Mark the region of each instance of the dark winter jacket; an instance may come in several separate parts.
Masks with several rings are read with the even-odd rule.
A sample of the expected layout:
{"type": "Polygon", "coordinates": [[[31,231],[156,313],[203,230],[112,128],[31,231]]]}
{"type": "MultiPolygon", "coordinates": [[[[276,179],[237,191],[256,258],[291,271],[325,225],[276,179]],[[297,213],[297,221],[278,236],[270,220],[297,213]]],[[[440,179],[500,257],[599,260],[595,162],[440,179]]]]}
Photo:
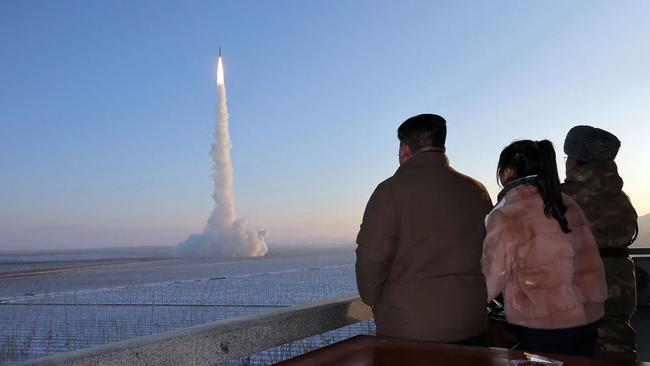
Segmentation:
{"type": "Polygon", "coordinates": [[[369,200],[357,239],[357,255],[356,270],[359,293],[365,303],[372,305],[378,334],[405,339],[450,342],[473,337],[486,331],[486,288],[480,265],[482,242],[485,232],[484,219],[492,206],[488,193],[481,184],[451,168],[444,153],[435,151],[417,154],[400,166],[396,173],[378,186],[369,200]]]}

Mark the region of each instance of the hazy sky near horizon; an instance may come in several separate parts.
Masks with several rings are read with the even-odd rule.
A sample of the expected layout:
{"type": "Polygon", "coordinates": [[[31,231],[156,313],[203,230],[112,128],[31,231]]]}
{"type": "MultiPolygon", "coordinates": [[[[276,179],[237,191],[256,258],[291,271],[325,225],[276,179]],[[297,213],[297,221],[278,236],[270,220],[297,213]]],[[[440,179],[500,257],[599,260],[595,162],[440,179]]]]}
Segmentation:
{"type": "Polygon", "coordinates": [[[215,111],[214,62],[220,45],[223,49],[229,107],[238,214],[270,232],[270,242],[324,238],[353,239],[367,200],[377,183],[393,174],[398,165],[395,129],[406,118],[419,113],[438,113],[448,120],[448,154],[453,167],[483,182],[495,198],[498,191],[494,173],[499,151],[514,139],[549,139],[556,144],[561,178],[564,174],[562,144],[566,132],[575,124],[591,124],[614,132],[623,142],[617,161],[627,191],[640,215],[650,213],[649,169],[650,33],[650,1],[607,2],[603,1],[293,1],[4,1],[0,3],[0,179],[0,249],[29,249],[178,243],[189,234],[201,231],[213,207],[210,157],[215,111]]]}

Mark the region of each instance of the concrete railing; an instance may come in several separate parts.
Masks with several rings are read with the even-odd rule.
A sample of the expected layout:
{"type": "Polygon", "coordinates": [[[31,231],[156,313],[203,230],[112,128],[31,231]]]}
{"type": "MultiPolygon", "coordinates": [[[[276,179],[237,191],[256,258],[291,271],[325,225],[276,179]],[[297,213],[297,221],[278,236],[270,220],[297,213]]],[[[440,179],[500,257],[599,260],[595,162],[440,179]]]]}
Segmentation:
{"type": "Polygon", "coordinates": [[[372,319],[372,311],[356,296],[349,296],[279,309],[259,314],[234,318],[147,336],[140,337],[72,352],[63,353],[19,363],[14,365],[162,365],[214,365],[220,362],[244,357],[282,344],[316,335],[362,321],[372,319]]]}

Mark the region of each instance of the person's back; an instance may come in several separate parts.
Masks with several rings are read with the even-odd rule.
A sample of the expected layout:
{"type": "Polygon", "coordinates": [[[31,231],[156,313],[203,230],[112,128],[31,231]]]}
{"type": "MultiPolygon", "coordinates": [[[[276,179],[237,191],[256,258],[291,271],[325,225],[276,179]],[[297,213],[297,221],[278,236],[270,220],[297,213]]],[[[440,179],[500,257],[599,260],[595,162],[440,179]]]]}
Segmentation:
{"type": "Polygon", "coordinates": [[[498,203],[487,219],[487,231],[482,262],[488,290],[488,301],[503,292],[507,321],[514,325],[520,339],[521,348],[528,351],[593,356],[597,335],[597,325],[604,312],[603,304],[606,297],[606,285],[603,267],[593,235],[582,210],[570,197],[562,194],[557,171],[555,149],[550,141],[521,140],[512,143],[501,151],[496,173],[504,188],[498,196],[498,203]]]}
{"type": "Polygon", "coordinates": [[[602,318],[605,293],[602,266],[593,237],[583,213],[579,206],[568,195],[561,196],[567,209],[564,214],[571,232],[564,233],[555,219],[547,217],[544,213],[544,202],[535,185],[522,184],[509,189],[503,200],[503,204],[492,212],[488,221],[488,234],[485,241],[485,271],[488,276],[488,299],[497,296],[497,290],[503,287],[506,315],[508,323],[538,329],[556,329],[576,327],[596,322],[602,318]]]}
{"type": "Polygon", "coordinates": [[[609,132],[589,126],[576,126],[569,131],[565,140],[564,151],[568,155],[566,163],[566,179],[561,190],[573,198],[584,211],[598,245],[605,269],[609,295],[605,304],[605,316],[599,326],[598,348],[596,355],[604,358],[630,360],[636,359],[635,332],[630,323],[630,319],[636,308],[636,288],[634,263],[627,252],[627,248],[632,242],[635,235],[637,220],[637,214],[630,201],[623,191],[623,180],[619,175],[615,161],[620,145],[618,138],[609,132]]]}
{"type": "Polygon", "coordinates": [[[357,240],[357,280],[361,298],[373,307],[378,334],[401,338],[431,341],[456,342],[475,337],[486,331],[486,288],[480,265],[485,216],[492,206],[488,193],[480,183],[453,170],[449,165],[442,146],[426,146],[403,161],[396,173],[378,186],[368,204],[357,240]]]}

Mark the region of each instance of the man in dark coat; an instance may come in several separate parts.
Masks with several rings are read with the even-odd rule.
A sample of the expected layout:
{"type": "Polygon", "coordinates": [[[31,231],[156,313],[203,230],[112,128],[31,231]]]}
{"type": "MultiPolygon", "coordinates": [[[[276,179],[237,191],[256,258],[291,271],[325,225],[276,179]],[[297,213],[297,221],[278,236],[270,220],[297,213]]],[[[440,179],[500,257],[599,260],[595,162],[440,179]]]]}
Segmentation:
{"type": "Polygon", "coordinates": [[[620,147],[620,142],[617,137],[607,131],[589,126],[576,126],[569,131],[564,144],[564,150],[567,155],[566,166],[566,179],[562,189],[578,203],[584,211],[599,247],[605,270],[608,287],[608,298],[605,304],[605,316],[600,324],[596,355],[603,358],[631,360],[636,360],[635,332],[630,323],[630,319],[636,308],[636,292],[634,263],[630,257],[627,248],[633,241],[637,228],[637,214],[628,197],[622,190],[623,180],[619,175],[614,160],[620,147]]]}
{"type": "Polygon", "coordinates": [[[398,128],[400,167],[394,175],[378,185],[368,202],[357,239],[357,254],[356,269],[358,289],[363,302],[372,306],[378,334],[405,339],[485,345],[486,317],[486,287],[480,264],[483,240],[485,233],[484,219],[492,207],[491,199],[483,185],[451,168],[445,153],[446,123],[442,116],[423,114],[408,119],[398,128]]]}

